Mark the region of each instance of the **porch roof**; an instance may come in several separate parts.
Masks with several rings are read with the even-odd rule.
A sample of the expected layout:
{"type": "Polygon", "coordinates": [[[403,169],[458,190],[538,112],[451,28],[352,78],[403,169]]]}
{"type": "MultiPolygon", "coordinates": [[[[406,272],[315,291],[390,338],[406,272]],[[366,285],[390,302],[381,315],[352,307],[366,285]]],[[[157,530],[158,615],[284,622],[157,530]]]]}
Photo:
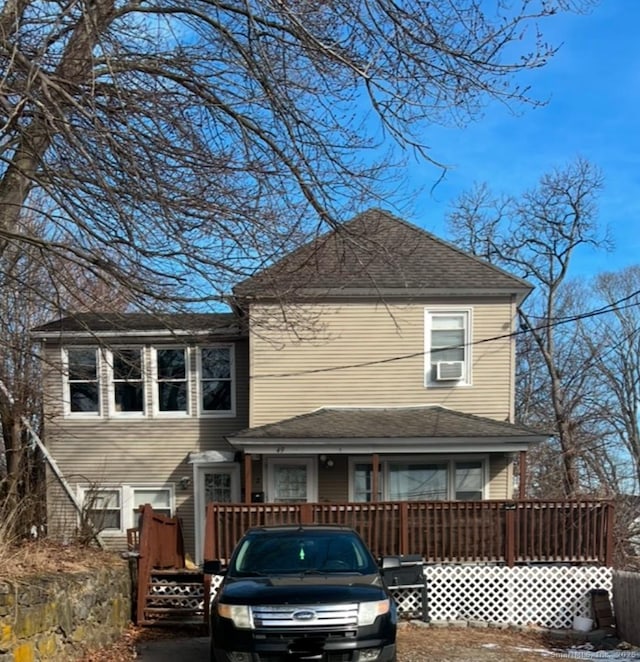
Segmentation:
{"type": "Polygon", "coordinates": [[[519,425],[456,411],[439,406],[384,408],[324,408],[277,422],[243,430],[227,438],[232,445],[247,452],[264,453],[326,452],[359,453],[384,452],[390,453],[443,452],[507,452],[525,450],[532,444],[544,441],[549,435],[519,425]]]}

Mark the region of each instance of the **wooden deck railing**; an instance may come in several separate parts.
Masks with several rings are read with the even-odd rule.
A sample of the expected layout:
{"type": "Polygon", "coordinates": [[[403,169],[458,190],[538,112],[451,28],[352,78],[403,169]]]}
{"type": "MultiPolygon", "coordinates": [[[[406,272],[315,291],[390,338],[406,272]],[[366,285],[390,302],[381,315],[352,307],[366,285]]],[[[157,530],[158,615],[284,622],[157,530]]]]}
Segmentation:
{"type": "Polygon", "coordinates": [[[509,565],[532,563],[592,563],[611,565],[613,558],[613,504],[605,501],[585,500],[557,501],[520,500],[516,501],[437,502],[414,502],[267,504],[239,504],[211,503],[207,505],[204,559],[229,559],[234,546],[249,527],[288,524],[342,524],[356,529],[376,556],[406,554],[419,554],[429,563],[491,562],[509,565]]]}

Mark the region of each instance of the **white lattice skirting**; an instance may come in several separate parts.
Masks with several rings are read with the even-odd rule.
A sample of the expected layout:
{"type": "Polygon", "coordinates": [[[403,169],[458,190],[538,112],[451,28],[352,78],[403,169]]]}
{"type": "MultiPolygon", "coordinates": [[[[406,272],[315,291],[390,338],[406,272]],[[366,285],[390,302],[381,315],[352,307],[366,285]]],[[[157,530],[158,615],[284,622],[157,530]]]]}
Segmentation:
{"type": "MultiPolygon", "coordinates": [[[[392,591],[401,615],[422,618],[432,621],[482,621],[491,623],[542,627],[552,629],[567,629],[572,627],[574,615],[591,617],[590,589],[606,589],[611,594],[613,569],[601,567],[578,567],[560,566],[538,567],[513,567],[472,565],[452,566],[425,566],[427,606],[424,614],[422,600],[423,590],[419,587],[394,587],[392,591]]],[[[220,585],[221,577],[213,577],[212,592],[220,585]]]]}
{"type": "Polygon", "coordinates": [[[571,628],[574,615],[591,617],[590,589],[605,589],[611,592],[612,582],[612,569],[601,567],[578,567],[560,566],[538,567],[465,566],[426,566],[425,571],[427,586],[427,619],[434,621],[452,621],[461,620],[536,626],[557,629],[571,628]]]}

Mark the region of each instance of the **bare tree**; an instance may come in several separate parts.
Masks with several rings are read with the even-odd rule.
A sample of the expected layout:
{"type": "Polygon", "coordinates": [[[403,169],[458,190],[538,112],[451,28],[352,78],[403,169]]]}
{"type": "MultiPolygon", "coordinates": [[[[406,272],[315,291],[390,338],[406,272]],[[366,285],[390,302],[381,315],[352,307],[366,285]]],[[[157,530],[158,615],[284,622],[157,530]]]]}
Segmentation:
{"type": "Polygon", "coordinates": [[[541,38],[538,23],[560,11],[589,4],[588,0],[523,0],[516,11],[502,3],[460,0],[389,2],[254,0],[71,0],[62,4],[23,0],[7,0],[0,11],[0,156],[0,248],[10,242],[43,248],[104,278],[132,287],[138,304],[154,300],[210,301],[229,291],[229,284],[281,253],[317,225],[339,219],[347,190],[351,201],[380,195],[380,164],[372,160],[383,134],[434,159],[424,148],[431,123],[463,123],[475,117],[490,98],[513,104],[534,102],[517,82],[517,72],[542,66],[555,51],[541,38]],[[50,227],[56,228],[56,235],[21,232],[19,217],[31,204],[34,190],[47,197],[50,227]]]}
{"type": "MultiPolygon", "coordinates": [[[[0,379],[12,397],[7,397],[4,389],[0,390],[0,495],[6,520],[3,535],[16,527],[26,527],[26,533],[43,513],[44,468],[37,448],[22,422],[28,421],[32,430],[39,432],[42,426],[42,366],[31,339],[30,330],[66,309],[81,310],[94,307],[97,300],[105,310],[122,310],[128,300],[118,290],[84,272],[79,266],[66,264],[55,254],[36,246],[9,243],[0,256],[0,379]]],[[[47,219],[30,214],[23,214],[19,222],[20,232],[38,235],[47,232],[47,219]]]]}
{"type": "Polygon", "coordinates": [[[574,316],[580,306],[570,300],[576,294],[565,287],[575,250],[584,245],[607,246],[606,235],[600,233],[597,221],[596,198],[602,184],[601,173],[587,161],[579,159],[572,164],[543,176],[537,187],[517,198],[506,196],[497,200],[489,194],[487,187],[479,187],[461,197],[449,217],[449,225],[456,243],[528,280],[536,289],[519,311],[521,330],[529,335],[521,345],[518,387],[518,414],[521,421],[550,429],[556,436],[561,479],[557,483],[564,496],[575,496],[580,490],[581,435],[591,414],[584,387],[590,355],[576,351],[574,316]]]}
{"type": "Polygon", "coordinates": [[[599,384],[599,398],[595,404],[600,418],[606,425],[603,437],[612,439],[611,455],[622,471],[616,477],[618,481],[617,488],[624,493],[639,494],[640,484],[640,266],[632,266],[617,272],[599,274],[594,280],[592,289],[599,308],[603,313],[589,318],[581,324],[580,329],[582,340],[591,350],[599,384]]]}

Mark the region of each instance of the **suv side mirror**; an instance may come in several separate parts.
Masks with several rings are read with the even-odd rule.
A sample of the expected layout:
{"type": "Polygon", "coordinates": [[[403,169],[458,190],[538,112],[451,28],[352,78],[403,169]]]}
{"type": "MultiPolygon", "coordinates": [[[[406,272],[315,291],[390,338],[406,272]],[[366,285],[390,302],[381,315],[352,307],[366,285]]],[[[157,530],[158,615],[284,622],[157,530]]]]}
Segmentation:
{"type": "Polygon", "coordinates": [[[214,560],[205,560],[203,564],[203,570],[204,574],[211,575],[218,575],[223,574],[224,570],[221,562],[218,558],[214,560]]]}
{"type": "Polygon", "coordinates": [[[388,569],[397,568],[401,567],[401,560],[399,556],[386,556],[381,558],[381,562],[380,563],[382,570],[388,569]]]}

